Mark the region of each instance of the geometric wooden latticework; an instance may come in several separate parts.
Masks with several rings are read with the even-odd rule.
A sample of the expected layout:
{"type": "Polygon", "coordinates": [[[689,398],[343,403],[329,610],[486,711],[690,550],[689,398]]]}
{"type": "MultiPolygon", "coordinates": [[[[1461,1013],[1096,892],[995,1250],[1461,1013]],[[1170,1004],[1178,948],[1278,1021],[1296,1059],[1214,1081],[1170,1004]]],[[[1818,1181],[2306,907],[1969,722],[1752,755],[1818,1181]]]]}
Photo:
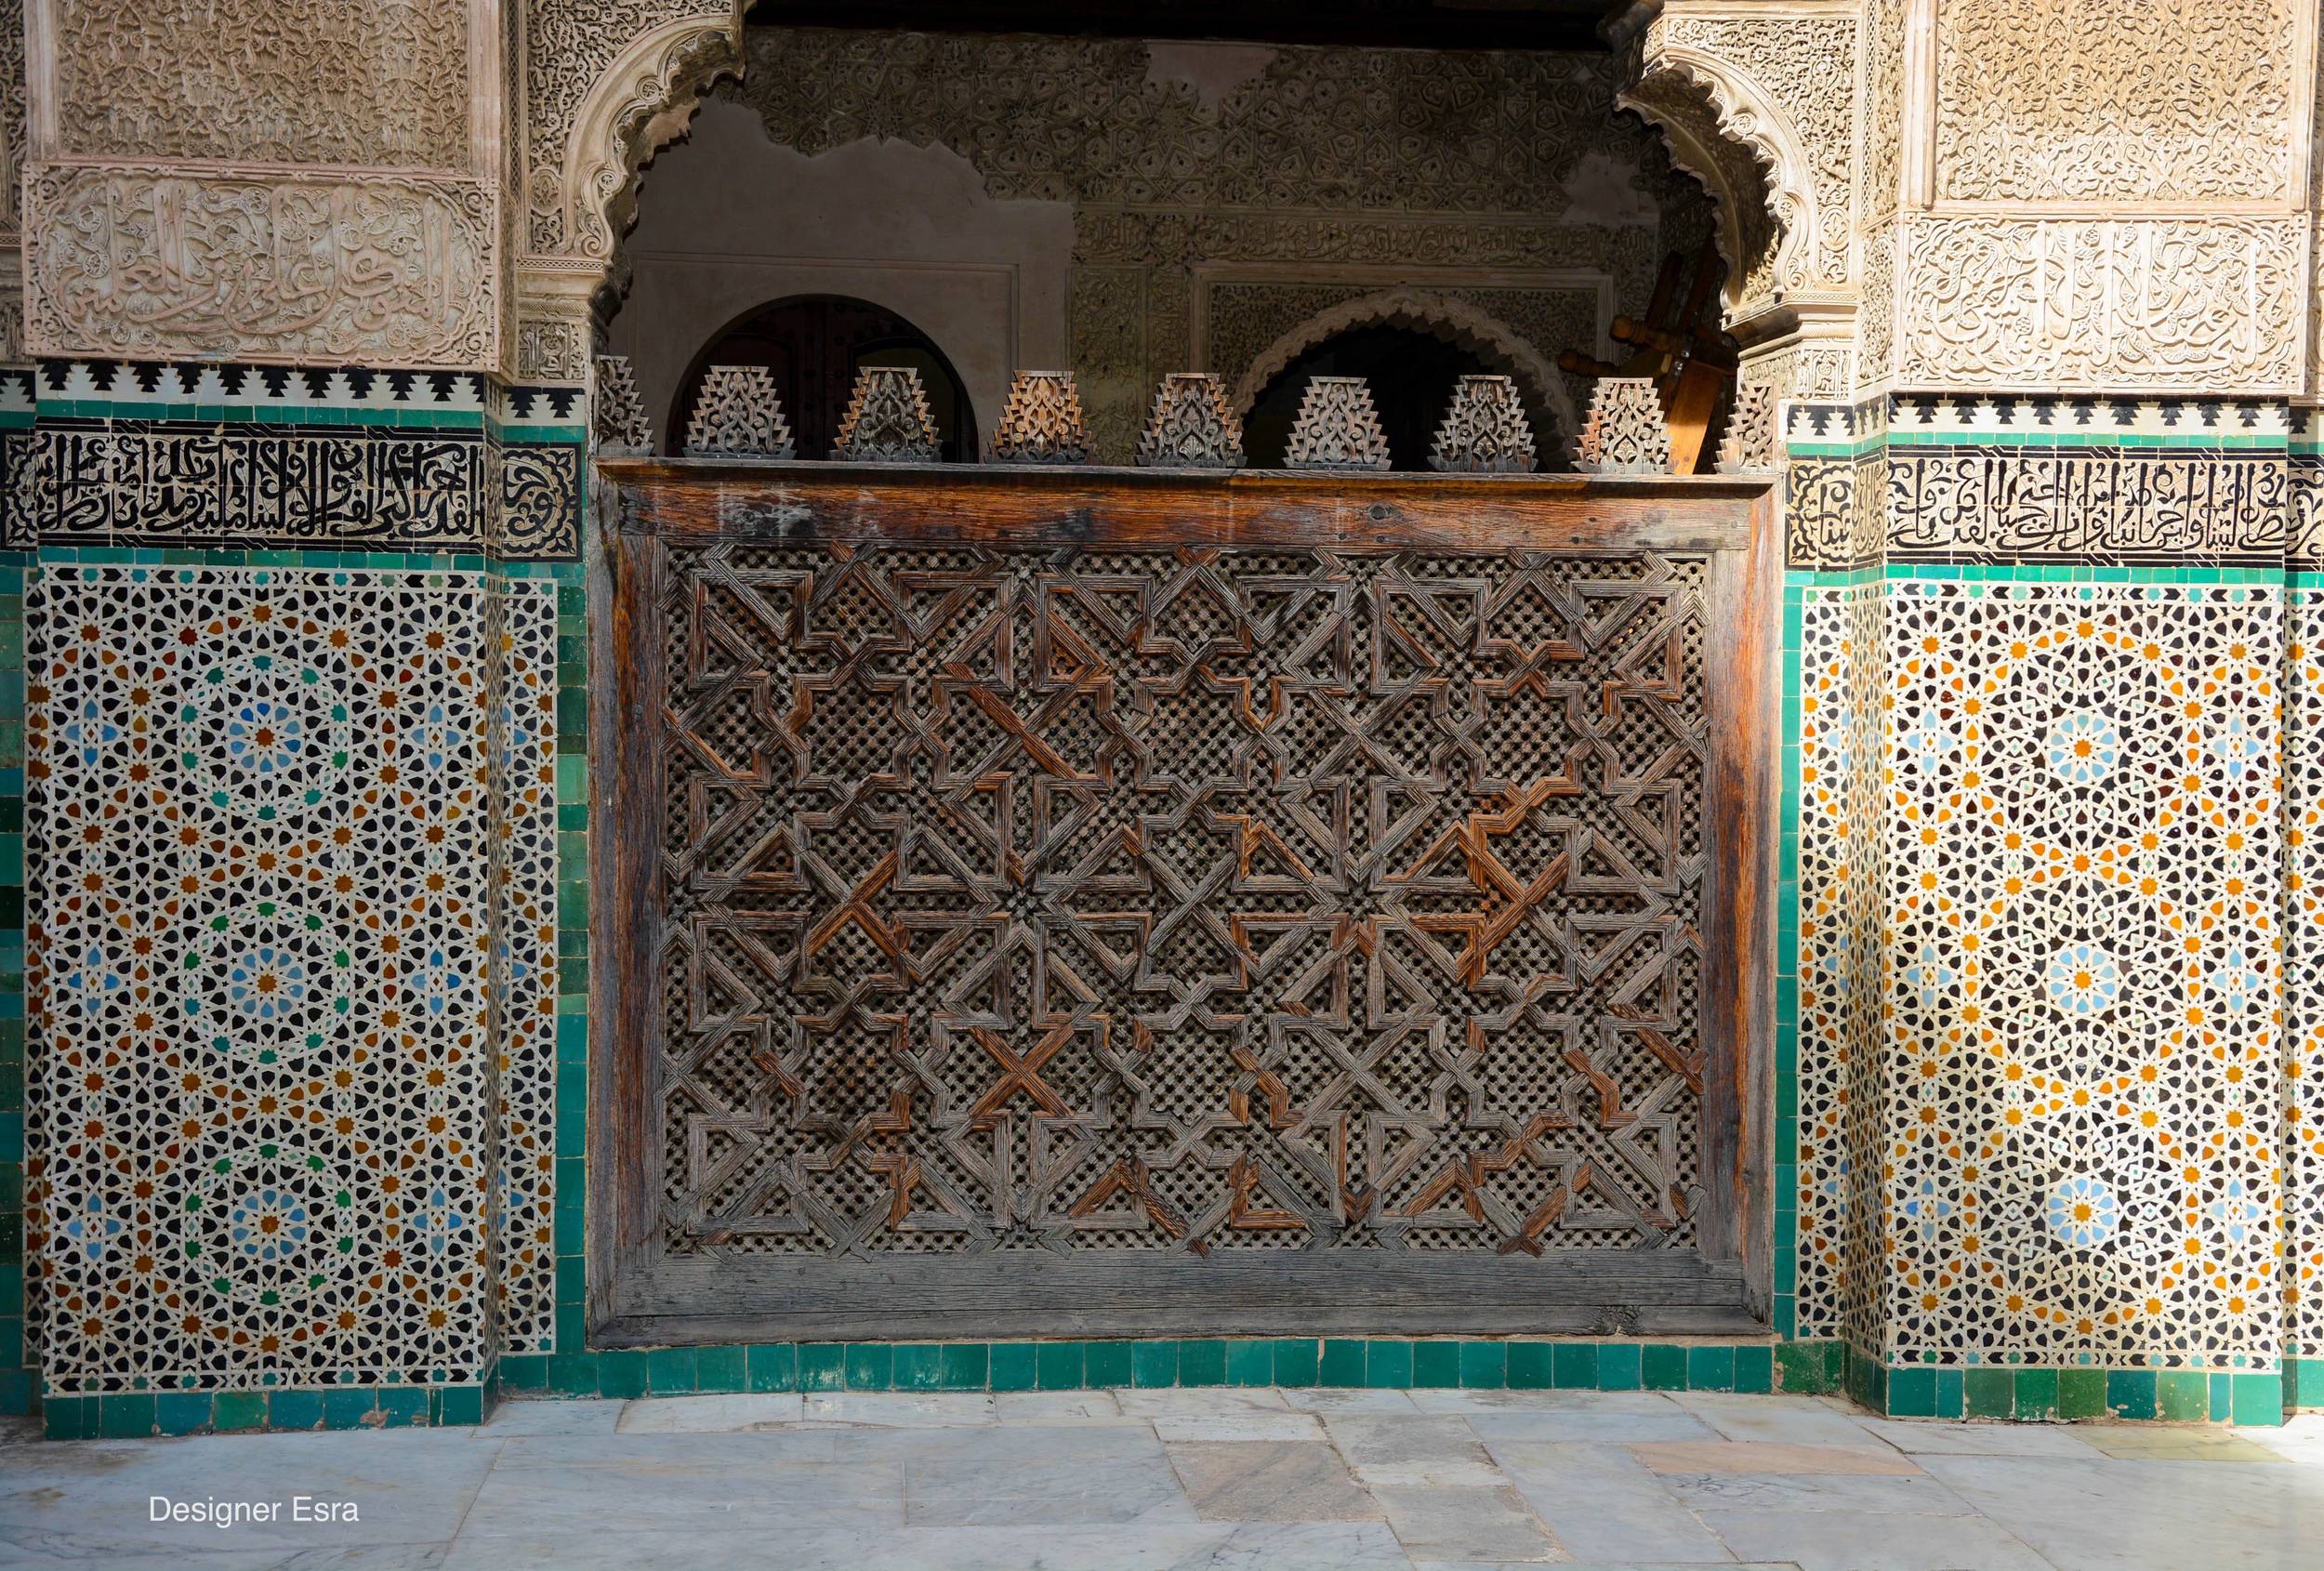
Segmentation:
{"type": "Polygon", "coordinates": [[[1088,439],[1081,404],[1073,378],[1064,373],[1019,371],[1015,374],[1002,415],[992,440],[991,456],[997,463],[1079,464],[1088,458],[1088,439]]]}
{"type": "Polygon", "coordinates": [[[795,521],[815,499],[786,477],[780,537],[755,536],[746,492],[627,536],[621,581],[639,641],[614,660],[639,686],[608,712],[657,717],[622,740],[610,788],[630,817],[639,1072],[631,1250],[654,1286],[628,1298],[642,1336],[723,1326],[747,1303],[768,1317],[925,1330],[974,1308],[1023,1329],[1118,1305],[1154,1324],[1464,1323],[1579,1304],[1738,1308],[1734,899],[1713,850],[1741,824],[1735,684],[1710,636],[1736,594],[1738,553],[1631,540],[1585,556],[1489,548],[1524,531],[1448,498],[1481,543],[1466,549],[1203,545],[1203,518],[1162,525],[1175,548],[1063,506],[1049,530],[1013,526],[991,481],[944,482],[983,501],[901,492],[884,517],[861,471],[832,482],[832,516],[879,538],[800,539],[795,521]],[[985,538],[914,543],[934,519],[985,518],[985,538]]]}

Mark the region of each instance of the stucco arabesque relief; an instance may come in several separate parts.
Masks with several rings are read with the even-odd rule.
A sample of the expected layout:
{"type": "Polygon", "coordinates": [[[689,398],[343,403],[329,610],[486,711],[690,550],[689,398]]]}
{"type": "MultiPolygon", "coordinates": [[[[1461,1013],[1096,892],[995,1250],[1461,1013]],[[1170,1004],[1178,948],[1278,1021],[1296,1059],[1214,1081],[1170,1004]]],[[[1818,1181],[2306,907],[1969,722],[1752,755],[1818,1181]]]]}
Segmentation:
{"type": "Polygon", "coordinates": [[[522,125],[516,134],[524,195],[517,223],[515,375],[525,383],[585,381],[594,349],[596,303],[616,263],[618,242],[632,218],[640,169],[683,128],[710,84],[739,68],[743,0],[525,0],[522,48],[522,125]]]}
{"type": "Polygon", "coordinates": [[[1225,344],[1196,336],[1212,264],[1260,264],[1283,286],[1265,305],[1287,308],[1299,284],[1333,287],[1333,303],[1441,269],[1495,271],[1503,292],[1552,314],[1570,289],[1548,287],[1551,275],[1593,271],[1624,283],[1618,309],[1640,310],[1661,245],[1693,245],[1709,218],[1692,183],[1674,174],[1654,135],[1614,113],[1615,62],[1591,56],[1445,55],[1355,49],[1283,51],[1274,63],[1208,102],[1185,83],[1154,79],[1142,41],[877,34],[825,29],[752,29],[742,83],[721,90],[756,111],[772,141],[810,155],[870,137],[946,148],[973,164],[995,198],[1072,202],[1076,220],[1068,330],[1092,438],[1100,453],[1127,459],[1156,378],[1196,363],[1230,377],[1293,321],[1272,322],[1225,344]],[[1660,222],[1584,223],[1559,182],[1578,160],[1594,152],[1631,172],[1660,222]]]}

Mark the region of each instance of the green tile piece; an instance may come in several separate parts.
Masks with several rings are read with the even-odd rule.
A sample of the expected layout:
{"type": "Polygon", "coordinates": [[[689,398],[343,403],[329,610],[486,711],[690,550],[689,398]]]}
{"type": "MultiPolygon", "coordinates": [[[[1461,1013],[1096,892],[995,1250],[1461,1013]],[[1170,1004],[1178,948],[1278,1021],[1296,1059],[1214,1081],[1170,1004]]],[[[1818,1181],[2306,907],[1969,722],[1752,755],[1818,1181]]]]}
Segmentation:
{"type": "Polygon", "coordinates": [[[746,1387],[746,1350],[740,1345],[703,1348],[696,1350],[696,1391],[706,1393],[727,1393],[743,1392],[746,1387]]]}
{"type": "Polygon", "coordinates": [[[2011,1369],[2000,1367],[1974,1367],[1964,1371],[1964,1411],[1967,1418],[2008,1419],[2014,1415],[2014,1376],[2011,1369]]]}
{"type": "Polygon", "coordinates": [[[220,1392],[213,1397],[212,1426],[217,1432],[225,1432],[262,1429],[267,1422],[268,1393],[262,1391],[253,1392],[220,1392]]]}
{"type": "Polygon", "coordinates": [[[1373,1340],[1366,1342],[1366,1385],[1375,1388],[1407,1389],[1413,1382],[1413,1345],[1410,1341],[1390,1340],[1373,1340]]]}
{"type": "Polygon", "coordinates": [[[1640,1344],[1629,1342],[1597,1344],[1599,1379],[1597,1389],[1610,1392],[1640,1390],[1643,1383],[1643,1350],[1640,1344]]]}
{"type": "Polygon", "coordinates": [[[1342,1388],[1362,1387],[1367,1383],[1366,1343],[1359,1340],[1344,1339],[1327,1339],[1323,1343],[1317,1380],[1322,1386],[1342,1388]]]}
{"type": "Polygon", "coordinates": [[[1186,1387],[1206,1387],[1223,1385],[1226,1376],[1224,1341],[1217,1340],[1195,1340],[1179,1341],[1178,1384],[1186,1387]]]}
{"type": "Polygon", "coordinates": [[[212,1416],[212,1398],[210,1393],[159,1393],[155,1404],[155,1419],[158,1432],[165,1435],[185,1435],[202,1432],[209,1429],[212,1416]]]}
{"type": "Polygon", "coordinates": [[[1556,1388],[1573,1390],[1596,1390],[1601,1380],[1603,1345],[1595,1342],[1563,1342],[1554,1344],[1553,1383],[1556,1388]]]}
{"type": "Polygon", "coordinates": [[[2233,1390],[2231,1377],[2224,1371],[2214,1371],[2208,1376],[2208,1418],[2213,1423],[2229,1423],[2233,1418],[2232,1396],[2233,1390]]]}
{"type": "Polygon", "coordinates": [[[1690,1391],[1732,1392],[1735,1382],[1734,1350],[1731,1346],[1699,1345],[1686,1349],[1686,1386],[1690,1391]]]}
{"type": "Polygon", "coordinates": [[[1685,1348],[1669,1344],[1647,1344],[1642,1351],[1641,1370],[1644,1388],[1650,1391],[1673,1391],[1685,1389],[1687,1354],[1685,1348]]]}
{"type": "Polygon", "coordinates": [[[1084,1343],[1084,1384],[1091,1390],[1124,1387],[1131,1384],[1131,1362],[1130,1344],[1126,1341],[1096,1341],[1084,1343]]]}
{"type": "Polygon", "coordinates": [[[269,1427],[275,1430],[289,1431],[313,1430],[322,1426],[324,1413],[324,1392],[277,1390],[270,1394],[269,1427]]]}
{"type": "Polygon", "coordinates": [[[2057,1370],[2049,1368],[2020,1368],[2016,1371],[2015,1417],[2022,1420],[2044,1421],[2055,1419],[2057,1404],[2057,1370]]]}
{"type": "Polygon", "coordinates": [[[1035,1343],[997,1343],[990,1346],[990,1389],[997,1393],[1035,1390],[1037,1375],[1035,1343]]]}
{"type": "Polygon", "coordinates": [[[851,1391],[879,1392],[892,1389],[894,1347],[886,1343],[852,1343],[845,1346],[845,1388],[851,1391]]]}
{"type": "Polygon", "coordinates": [[[2152,1419],[2157,1416],[2158,1384],[2153,1370],[2114,1370],[2105,1372],[2105,1402],[2107,1412],[2118,1418],[2127,1419],[2152,1419]]]}
{"type": "Polygon", "coordinates": [[[1421,1340],[1413,1344],[1411,1385],[1416,1388],[1456,1388],[1459,1382],[1459,1344],[1448,1341],[1421,1340]]]}
{"type": "Polygon", "coordinates": [[[2282,1380],[2278,1372],[2237,1373],[2231,1376],[2233,1422],[2239,1426],[2276,1426],[2284,1421],[2282,1380]]]}
{"type": "Polygon", "coordinates": [[[49,1396],[43,1399],[43,1432],[48,1440],[70,1440],[86,1438],[94,1433],[98,1419],[98,1399],[69,1396],[49,1396]]]}
{"type": "Polygon", "coordinates": [[[98,1433],[103,1438],[132,1439],[149,1438],[156,1432],[155,1397],[151,1393],[108,1393],[100,1398],[98,1433]]]}
{"type": "Polygon", "coordinates": [[[940,1388],[950,1391],[982,1391],[988,1388],[990,1381],[990,1349],[984,1342],[944,1344],[941,1351],[940,1388]]]}
{"type": "MultiPolygon", "coordinates": [[[[365,1426],[376,1406],[376,1389],[367,1386],[335,1388],[325,1394],[324,1406],[324,1424],[327,1430],[343,1431],[365,1426]]],[[[589,1392],[594,1392],[593,1382],[589,1392]]]]}
{"type": "Polygon", "coordinates": [[[382,1427],[420,1427],[426,1424],[429,1407],[428,1388],[413,1386],[386,1386],[378,1390],[377,1410],[382,1427]]]}
{"type": "Polygon", "coordinates": [[[1037,1388],[1042,1390],[1077,1390],[1083,1388],[1085,1364],[1083,1344],[1077,1340],[1038,1343],[1037,1356],[1037,1388]]]}
{"type": "Polygon", "coordinates": [[[502,1357],[497,1367],[503,1391],[531,1393],[547,1392],[549,1388],[548,1378],[549,1357],[542,1354],[512,1354],[502,1357]]]}
{"type": "Polygon", "coordinates": [[[1274,1343],[1274,1382],[1280,1386],[1296,1388],[1312,1387],[1317,1384],[1321,1344],[1314,1339],[1280,1339],[1274,1343]]]}
{"type": "Polygon", "coordinates": [[[1735,1369],[1734,1391],[1745,1393],[1767,1393],[1774,1390],[1774,1349],[1771,1345],[1742,1346],[1734,1350],[1735,1369]]]}
{"type": "Polygon", "coordinates": [[[1892,1417],[1911,1418],[1933,1418],[1935,1414],[1935,1370],[1932,1367],[1893,1368],[1888,1375],[1885,1412],[1892,1417]]]}
{"type": "Polygon", "coordinates": [[[2107,1412],[2107,1372],[2102,1369],[2076,1367],[2059,1371],[2057,1404],[2058,1417],[2066,1421],[2103,1418],[2107,1412]]]}
{"type": "MultiPolygon", "coordinates": [[[[482,1386],[449,1386],[442,1390],[441,1421],[446,1425],[472,1426],[481,1425],[484,1419],[483,1405],[484,1391],[482,1386]]],[[[283,1394],[278,1393],[275,1405],[279,1415],[283,1394]]],[[[317,1412],[320,1417],[321,1404],[318,1400],[317,1412]]]]}
{"type": "Polygon", "coordinates": [[[845,1382],[845,1345],[838,1343],[806,1343],[798,1345],[799,1389],[802,1392],[830,1392],[843,1389],[845,1382]]]}
{"type": "Polygon", "coordinates": [[[746,1349],[746,1377],[748,1390],[755,1393],[788,1393],[799,1389],[798,1346],[790,1343],[753,1344],[746,1349]]]}
{"type": "Polygon", "coordinates": [[[1499,1341],[1465,1341],[1459,1344],[1459,1375],[1460,1387],[1470,1389],[1504,1389],[1507,1385],[1507,1344],[1499,1341]]]}
{"type": "Polygon", "coordinates": [[[892,1351],[892,1388],[899,1391],[921,1391],[942,1389],[942,1347],[930,1343],[899,1344],[892,1351]]]}
{"type": "Polygon", "coordinates": [[[1507,1345],[1506,1376],[1508,1388],[1514,1390],[1539,1390],[1552,1388],[1553,1381],[1554,1355],[1559,1344],[1537,1341],[1515,1341],[1507,1345]]]}
{"type": "Polygon", "coordinates": [[[1268,1340],[1236,1340],[1226,1343],[1226,1384],[1239,1387],[1261,1387],[1274,1384],[1274,1341],[1268,1340]]]}
{"type": "Polygon", "coordinates": [[[1165,1389],[1177,1385],[1179,1350],[1177,1342],[1170,1340],[1150,1340],[1134,1343],[1131,1354],[1131,1385],[1142,1389],[1165,1389]]]}
{"type": "Polygon", "coordinates": [[[646,1356],[647,1391],[654,1395],[691,1393],[696,1390],[696,1350],[690,1347],[666,1347],[648,1350],[646,1356]]]}
{"type": "Polygon", "coordinates": [[[2286,1378],[2288,1397],[2291,1406],[2302,1410],[2324,1408],[2324,1357],[2302,1357],[2286,1361],[2286,1378]]]}
{"type": "Polygon", "coordinates": [[[2156,1386],[2156,1416],[2165,1422],[2200,1422],[2209,1417],[2209,1379],[2199,1370],[2168,1369],[2154,1372],[2156,1386]]]}

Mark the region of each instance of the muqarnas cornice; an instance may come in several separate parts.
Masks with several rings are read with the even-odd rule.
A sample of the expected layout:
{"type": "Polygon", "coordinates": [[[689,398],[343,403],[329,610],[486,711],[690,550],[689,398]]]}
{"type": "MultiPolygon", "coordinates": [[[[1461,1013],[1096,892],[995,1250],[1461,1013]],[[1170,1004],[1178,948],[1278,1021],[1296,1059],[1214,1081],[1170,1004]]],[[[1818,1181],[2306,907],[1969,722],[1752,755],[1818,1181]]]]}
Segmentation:
{"type": "Polygon", "coordinates": [[[244,360],[484,368],[499,363],[499,196],[492,182],[444,176],[291,174],[281,170],[205,168],[197,174],[112,165],[35,165],[26,176],[27,350],[38,357],[189,358],[228,353],[244,360]]]}

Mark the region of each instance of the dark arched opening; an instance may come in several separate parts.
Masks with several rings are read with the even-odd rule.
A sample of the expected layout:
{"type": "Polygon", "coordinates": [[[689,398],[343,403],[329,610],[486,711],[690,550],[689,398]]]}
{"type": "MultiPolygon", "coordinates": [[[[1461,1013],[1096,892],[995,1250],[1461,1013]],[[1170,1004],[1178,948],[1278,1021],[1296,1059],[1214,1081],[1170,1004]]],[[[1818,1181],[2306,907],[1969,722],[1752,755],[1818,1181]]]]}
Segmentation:
{"type": "Polygon", "coordinates": [[[918,372],[938,432],[940,457],[948,462],[973,461],[978,452],[976,419],[961,378],[934,341],[902,316],[868,301],[838,295],[789,297],[755,310],[722,330],[694,358],[681,382],[666,439],[670,453],[680,452],[704,375],[712,365],[759,365],[772,373],[800,457],[819,459],[830,456],[858,373],[867,366],[906,365],[918,372]]]}
{"type": "Polygon", "coordinates": [[[1281,467],[1309,379],[1316,376],[1358,376],[1369,386],[1395,469],[1424,470],[1434,433],[1448,408],[1459,376],[1489,373],[1494,369],[1474,350],[1416,328],[1377,322],[1349,328],[1307,349],[1261,390],[1245,423],[1245,445],[1254,467],[1281,467]]]}

